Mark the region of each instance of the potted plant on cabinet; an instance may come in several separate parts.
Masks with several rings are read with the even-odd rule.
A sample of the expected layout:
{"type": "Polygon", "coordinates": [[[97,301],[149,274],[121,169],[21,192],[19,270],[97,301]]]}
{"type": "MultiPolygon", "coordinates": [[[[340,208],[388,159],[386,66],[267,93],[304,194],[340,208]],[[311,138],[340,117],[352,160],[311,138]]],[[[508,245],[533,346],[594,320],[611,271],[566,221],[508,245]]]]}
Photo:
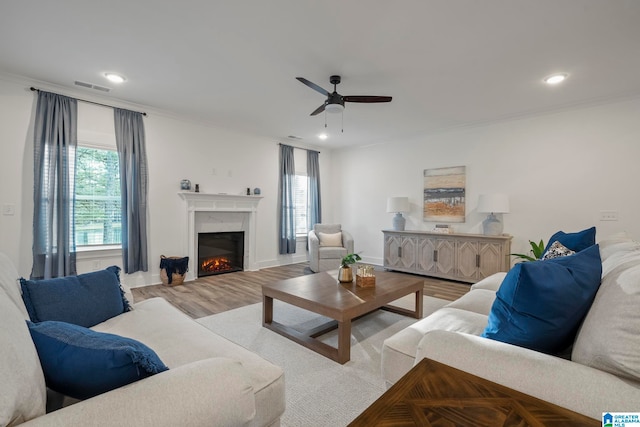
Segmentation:
{"type": "Polygon", "coordinates": [[[349,254],[342,258],[340,267],[338,277],[339,282],[344,283],[353,282],[353,275],[352,268],[349,266],[362,259],[357,253],[353,253],[349,254]]]}

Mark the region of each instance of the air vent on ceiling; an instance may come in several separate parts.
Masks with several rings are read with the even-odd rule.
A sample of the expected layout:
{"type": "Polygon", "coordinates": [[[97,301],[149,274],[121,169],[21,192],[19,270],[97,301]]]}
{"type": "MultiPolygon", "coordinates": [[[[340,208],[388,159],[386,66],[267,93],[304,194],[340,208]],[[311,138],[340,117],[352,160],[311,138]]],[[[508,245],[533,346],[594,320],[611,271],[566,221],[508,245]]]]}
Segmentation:
{"type": "Polygon", "coordinates": [[[86,82],[79,81],[75,81],[74,83],[75,85],[100,91],[105,92],[110,92],[111,89],[107,87],[101,86],[94,84],[86,82]]]}
{"type": "Polygon", "coordinates": [[[290,135],[286,137],[293,140],[301,140],[304,138],[293,135],[290,135]]]}

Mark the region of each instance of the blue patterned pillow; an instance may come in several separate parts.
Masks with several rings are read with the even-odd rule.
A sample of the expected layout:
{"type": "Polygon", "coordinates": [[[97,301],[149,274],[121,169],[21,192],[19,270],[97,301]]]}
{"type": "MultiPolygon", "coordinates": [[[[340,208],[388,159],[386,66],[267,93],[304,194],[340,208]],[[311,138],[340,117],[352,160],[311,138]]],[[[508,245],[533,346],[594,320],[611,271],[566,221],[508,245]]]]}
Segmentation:
{"type": "Polygon", "coordinates": [[[602,267],[598,245],[594,245],[573,255],[535,262],[518,263],[508,272],[497,293],[488,318],[488,324],[482,336],[488,338],[532,349],[537,351],[554,354],[566,349],[573,341],[578,328],[590,308],[601,281],[602,267]]]}
{"type": "Polygon", "coordinates": [[[42,366],[47,386],[56,391],[78,399],[86,399],[164,371],[168,369],[154,351],[139,341],[111,334],[97,332],[83,327],[62,322],[52,321],[34,323],[27,321],[28,326],[42,366]]]}
{"type": "Polygon", "coordinates": [[[30,318],[34,322],[38,322],[52,320],[70,323],[86,327],[90,327],[123,313],[131,309],[120,284],[119,276],[120,268],[112,265],[104,270],[73,276],[40,280],[27,280],[21,277],[22,296],[30,318]]]}

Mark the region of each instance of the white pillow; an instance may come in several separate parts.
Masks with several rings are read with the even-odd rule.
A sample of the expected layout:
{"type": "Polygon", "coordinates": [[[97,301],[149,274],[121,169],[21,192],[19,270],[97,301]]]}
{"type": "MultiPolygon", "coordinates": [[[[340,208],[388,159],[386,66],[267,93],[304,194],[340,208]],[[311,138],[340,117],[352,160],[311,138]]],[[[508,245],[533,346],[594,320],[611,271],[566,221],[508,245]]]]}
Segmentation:
{"type": "Polygon", "coordinates": [[[318,232],[319,242],[320,246],[335,247],[342,247],[342,232],[334,233],[326,233],[318,232]]]}
{"type": "Polygon", "coordinates": [[[578,333],[573,347],[572,360],[578,363],[611,373],[618,376],[631,379],[636,382],[640,381],[640,354],[638,350],[640,346],[640,312],[638,308],[640,304],[640,257],[626,257],[628,261],[620,263],[605,275],[594,301],[578,333]]]}

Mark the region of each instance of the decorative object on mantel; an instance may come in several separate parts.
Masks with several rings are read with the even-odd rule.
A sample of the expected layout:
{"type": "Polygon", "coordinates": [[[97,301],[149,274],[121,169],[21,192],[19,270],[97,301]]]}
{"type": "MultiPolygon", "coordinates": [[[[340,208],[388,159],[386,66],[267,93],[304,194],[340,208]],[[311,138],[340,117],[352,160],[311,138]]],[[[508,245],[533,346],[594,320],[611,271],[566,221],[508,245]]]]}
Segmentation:
{"type": "Polygon", "coordinates": [[[175,286],[180,285],[184,282],[184,278],[188,269],[189,257],[166,257],[161,254],[160,269],[160,277],[163,285],[170,286],[175,286]]]}
{"type": "Polygon", "coordinates": [[[357,253],[351,253],[342,258],[340,267],[338,277],[339,282],[344,283],[349,283],[353,281],[353,275],[352,268],[349,266],[362,259],[357,253]]]}
{"type": "Polygon", "coordinates": [[[374,267],[371,265],[363,265],[361,264],[357,266],[356,273],[356,286],[361,287],[375,287],[375,280],[374,267]]]}
{"type": "Polygon", "coordinates": [[[500,235],[503,231],[503,224],[501,214],[498,218],[495,214],[509,213],[509,203],[508,196],[504,194],[480,194],[478,204],[477,211],[483,213],[490,213],[483,222],[483,231],[485,235],[500,235]]]}
{"type": "Polygon", "coordinates": [[[406,220],[401,213],[405,212],[409,212],[410,208],[408,197],[389,197],[387,200],[387,213],[397,213],[393,218],[392,226],[393,224],[393,230],[398,231],[403,231],[405,228],[406,220]]]}
{"type": "Polygon", "coordinates": [[[200,192],[199,184],[195,184],[195,190],[196,194],[198,192],[200,192]]]}
{"type": "Polygon", "coordinates": [[[183,179],[182,181],[181,179],[180,186],[181,190],[183,190],[187,191],[191,190],[191,181],[187,179],[183,179]]]}
{"type": "Polygon", "coordinates": [[[466,166],[459,166],[453,167],[430,169],[425,169],[423,173],[424,183],[424,222],[433,222],[465,223],[466,189],[466,166]]]}
{"type": "Polygon", "coordinates": [[[260,195],[261,193],[261,189],[257,187],[255,188],[254,189],[254,195],[260,195]]]}
{"type": "Polygon", "coordinates": [[[434,229],[432,230],[437,233],[447,234],[451,234],[452,232],[452,228],[447,224],[436,224],[434,229]]]}
{"type": "Polygon", "coordinates": [[[247,187],[246,190],[246,195],[251,195],[251,191],[249,187],[247,187]]]}

